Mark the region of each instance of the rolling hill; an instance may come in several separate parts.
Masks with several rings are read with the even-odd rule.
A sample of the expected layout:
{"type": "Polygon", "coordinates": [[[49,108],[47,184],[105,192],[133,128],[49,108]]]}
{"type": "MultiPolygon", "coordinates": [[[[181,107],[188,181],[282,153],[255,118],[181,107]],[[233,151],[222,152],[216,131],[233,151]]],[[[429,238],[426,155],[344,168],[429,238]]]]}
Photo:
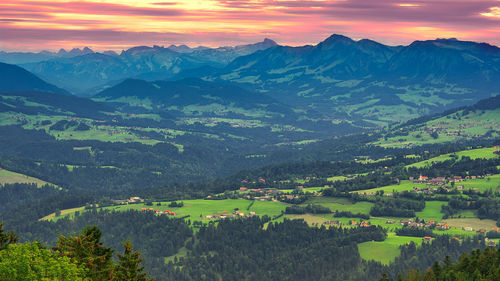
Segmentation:
{"type": "Polygon", "coordinates": [[[453,143],[462,141],[494,139],[500,137],[500,95],[494,97],[482,100],[473,105],[446,111],[443,113],[414,119],[402,124],[395,126],[385,135],[383,139],[375,143],[385,147],[412,147],[418,145],[438,143],[453,143]]]}
{"type": "Polygon", "coordinates": [[[416,41],[408,46],[390,47],[367,39],[356,41],[341,35],[332,35],[324,41],[314,46],[293,47],[279,46],[237,58],[222,70],[203,75],[203,71],[190,71],[194,74],[209,80],[236,82],[249,89],[268,93],[279,101],[301,108],[313,108],[322,113],[334,117],[365,120],[387,123],[395,121],[402,121],[456,107],[470,104],[498,93],[498,83],[500,75],[500,48],[483,43],[467,42],[454,39],[441,39],[425,41],[416,41]]]}
{"type": "Polygon", "coordinates": [[[28,71],[18,66],[4,63],[0,63],[0,92],[21,91],[42,91],[54,93],[64,94],[68,94],[68,92],[44,81],[28,71]]]}

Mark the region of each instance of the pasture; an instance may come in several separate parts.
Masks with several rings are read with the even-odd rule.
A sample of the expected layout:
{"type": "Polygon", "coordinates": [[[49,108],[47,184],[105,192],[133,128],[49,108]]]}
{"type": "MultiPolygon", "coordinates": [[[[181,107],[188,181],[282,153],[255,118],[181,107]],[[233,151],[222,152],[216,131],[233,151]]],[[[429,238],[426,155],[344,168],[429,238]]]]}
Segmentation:
{"type": "Polygon", "coordinates": [[[331,211],[349,211],[353,213],[358,213],[369,214],[370,209],[374,204],[370,202],[361,202],[351,203],[348,199],[344,198],[326,197],[312,197],[303,204],[300,205],[305,206],[308,204],[317,204],[326,207],[330,208],[331,211]]]}
{"type": "Polygon", "coordinates": [[[449,160],[457,159],[458,160],[463,157],[469,157],[472,159],[491,159],[499,157],[498,155],[494,154],[495,149],[493,146],[488,148],[483,148],[468,150],[461,151],[454,153],[445,154],[426,160],[411,164],[406,166],[407,168],[411,167],[420,168],[431,165],[435,162],[443,162],[449,160]]]}
{"type": "Polygon", "coordinates": [[[427,221],[430,220],[440,221],[444,215],[445,214],[441,213],[441,208],[443,205],[447,205],[447,202],[441,201],[426,201],[425,204],[426,202],[425,208],[420,212],[416,212],[416,216],[421,219],[423,219],[427,221]]]}
{"type": "Polygon", "coordinates": [[[385,265],[387,265],[392,262],[393,262],[396,257],[400,255],[400,246],[408,243],[413,242],[419,245],[422,241],[422,237],[395,236],[395,233],[388,233],[386,240],[380,242],[374,241],[364,242],[358,244],[358,248],[361,258],[368,260],[372,260],[380,262],[385,265]]]}
{"type": "Polygon", "coordinates": [[[46,184],[51,184],[47,182],[39,179],[22,174],[10,171],[4,169],[0,169],[0,185],[6,184],[23,183],[33,183],[40,187],[46,184]]]}

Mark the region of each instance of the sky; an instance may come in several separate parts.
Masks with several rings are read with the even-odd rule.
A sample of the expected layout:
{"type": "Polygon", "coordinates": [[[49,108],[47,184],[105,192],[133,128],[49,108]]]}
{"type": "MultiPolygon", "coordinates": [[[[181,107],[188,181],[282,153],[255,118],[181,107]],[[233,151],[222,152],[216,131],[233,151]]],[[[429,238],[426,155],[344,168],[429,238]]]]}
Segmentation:
{"type": "Polygon", "coordinates": [[[36,0],[1,0],[0,5],[0,50],[11,51],[30,51],[67,49],[87,46],[97,50],[120,50],[139,45],[158,45],[185,44],[192,47],[202,45],[212,47],[255,43],[269,37],[280,44],[294,46],[318,43],[332,34],[340,34],[356,39],[368,38],[389,45],[409,44],[413,41],[440,38],[453,38],[484,42],[500,46],[500,0],[308,0],[254,0],[250,1],[230,0],[78,0],[58,0],[54,1],[36,0]]]}

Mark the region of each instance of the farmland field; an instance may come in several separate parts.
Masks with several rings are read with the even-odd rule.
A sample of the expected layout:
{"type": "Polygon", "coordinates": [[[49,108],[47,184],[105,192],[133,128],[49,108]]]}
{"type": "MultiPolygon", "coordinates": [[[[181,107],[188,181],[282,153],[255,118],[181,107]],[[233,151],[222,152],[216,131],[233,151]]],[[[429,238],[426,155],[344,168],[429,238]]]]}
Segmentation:
{"type": "Polygon", "coordinates": [[[370,210],[374,203],[368,202],[359,202],[353,203],[348,200],[344,198],[319,197],[313,197],[304,203],[303,205],[312,204],[317,204],[326,207],[330,208],[330,210],[335,211],[349,211],[353,213],[359,213],[368,214],[370,210]]]}
{"type": "Polygon", "coordinates": [[[388,237],[384,241],[380,242],[372,241],[358,244],[358,248],[361,258],[368,260],[372,260],[380,262],[386,265],[393,261],[396,257],[400,255],[400,246],[410,242],[414,242],[418,244],[422,243],[422,238],[418,237],[397,236],[393,233],[388,233],[388,237]]]}
{"type": "Polygon", "coordinates": [[[433,220],[437,221],[441,220],[444,214],[442,213],[441,212],[441,206],[448,204],[446,203],[448,202],[438,201],[426,201],[425,204],[426,204],[424,209],[420,212],[416,212],[416,216],[427,221],[429,220],[433,220]]]}
{"type": "Polygon", "coordinates": [[[499,156],[493,153],[497,149],[493,147],[488,148],[484,148],[468,150],[461,151],[454,153],[445,154],[423,161],[411,164],[406,167],[414,167],[419,168],[424,167],[430,165],[434,162],[441,162],[454,159],[454,158],[459,159],[463,157],[469,157],[472,159],[491,159],[499,157],[499,156]]]}
{"type": "Polygon", "coordinates": [[[451,218],[453,219],[448,219],[444,220],[444,222],[452,227],[460,229],[467,227],[471,227],[475,230],[481,229],[485,229],[487,231],[491,230],[492,228],[496,227],[496,223],[494,220],[486,219],[481,220],[477,218],[451,218]]]}
{"type": "Polygon", "coordinates": [[[51,184],[47,182],[39,179],[38,178],[30,177],[26,175],[2,169],[1,171],[0,169],[0,185],[4,184],[23,183],[33,183],[38,185],[36,186],[42,186],[46,184],[51,184]]]}

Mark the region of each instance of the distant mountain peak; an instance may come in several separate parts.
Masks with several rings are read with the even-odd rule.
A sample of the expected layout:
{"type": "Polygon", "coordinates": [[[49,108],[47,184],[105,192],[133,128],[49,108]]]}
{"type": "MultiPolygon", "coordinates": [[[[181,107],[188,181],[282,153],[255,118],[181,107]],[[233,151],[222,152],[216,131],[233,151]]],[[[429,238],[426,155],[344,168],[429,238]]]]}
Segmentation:
{"type": "Polygon", "coordinates": [[[266,46],[270,46],[270,47],[279,45],[273,40],[268,38],[266,38],[261,42],[262,44],[262,45],[266,46]]]}
{"type": "Polygon", "coordinates": [[[346,36],[338,34],[332,34],[332,35],[323,41],[322,43],[332,43],[336,42],[349,43],[355,42],[352,39],[346,36]]]}

